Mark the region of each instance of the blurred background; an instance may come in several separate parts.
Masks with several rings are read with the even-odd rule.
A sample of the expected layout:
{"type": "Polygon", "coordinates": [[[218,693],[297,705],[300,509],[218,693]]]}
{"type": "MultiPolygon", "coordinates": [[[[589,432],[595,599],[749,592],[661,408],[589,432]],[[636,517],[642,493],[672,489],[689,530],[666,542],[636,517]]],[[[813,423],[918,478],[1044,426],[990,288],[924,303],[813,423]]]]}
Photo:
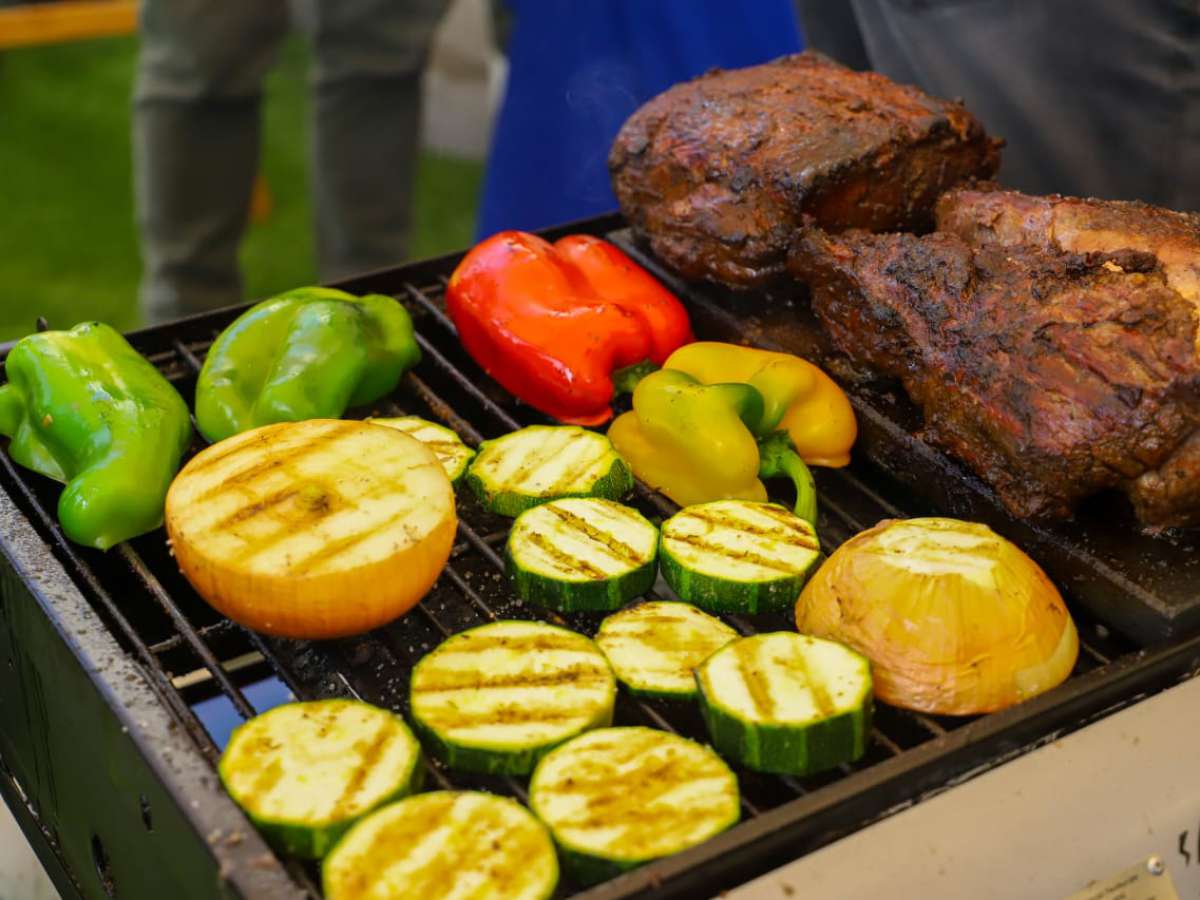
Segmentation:
{"type": "MultiPolygon", "coordinates": [[[[0,2],[0,14],[32,9],[51,22],[0,20],[0,202],[7,213],[0,218],[0,343],[28,334],[40,314],[56,327],[68,327],[85,318],[99,318],[125,330],[141,324],[136,297],[141,266],[134,216],[130,125],[137,47],[133,3],[101,2],[90,5],[110,7],[108,20],[54,25],[62,4],[49,3],[18,7],[0,2]],[[61,40],[60,33],[88,27],[129,32],[107,37],[61,40]]],[[[505,64],[492,39],[492,15],[488,0],[452,0],[434,36],[424,80],[424,120],[414,196],[410,255],[422,257],[459,249],[471,243],[492,118],[503,89],[505,64]]],[[[308,85],[309,46],[300,35],[289,35],[265,83],[263,148],[249,224],[240,254],[247,298],[263,297],[316,279],[308,155],[310,96],[308,85]]]]}

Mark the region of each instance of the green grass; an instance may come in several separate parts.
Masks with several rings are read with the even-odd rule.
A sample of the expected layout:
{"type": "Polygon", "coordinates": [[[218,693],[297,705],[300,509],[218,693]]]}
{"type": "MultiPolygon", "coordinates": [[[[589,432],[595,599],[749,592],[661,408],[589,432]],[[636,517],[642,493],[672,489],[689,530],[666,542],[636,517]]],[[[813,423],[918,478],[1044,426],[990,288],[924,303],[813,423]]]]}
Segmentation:
{"type": "MultiPolygon", "coordinates": [[[[39,314],[60,328],[94,317],[126,330],[139,324],[136,296],[140,265],[133,213],[129,114],[136,48],[134,39],[111,39],[59,46],[11,51],[0,55],[0,202],[0,342],[27,334],[39,314]]],[[[263,171],[275,204],[268,220],[250,227],[241,252],[248,298],[262,297],[315,279],[307,158],[307,50],[299,40],[291,40],[268,81],[263,171]]],[[[456,249],[470,243],[482,173],[480,164],[426,153],[422,156],[414,205],[413,257],[418,258],[456,249]]]]}

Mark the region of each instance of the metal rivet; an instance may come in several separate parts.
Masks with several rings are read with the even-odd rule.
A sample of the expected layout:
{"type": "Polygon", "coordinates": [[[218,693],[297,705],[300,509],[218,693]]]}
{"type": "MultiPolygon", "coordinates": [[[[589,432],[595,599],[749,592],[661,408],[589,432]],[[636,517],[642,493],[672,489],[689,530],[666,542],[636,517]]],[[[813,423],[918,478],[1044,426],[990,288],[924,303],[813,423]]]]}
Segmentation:
{"type": "Polygon", "coordinates": [[[1148,858],[1146,865],[1148,872],[1155,876],[1161,876],[1165,871],[1165,863],[1161,857],[1156,855],[1148,858]]]}

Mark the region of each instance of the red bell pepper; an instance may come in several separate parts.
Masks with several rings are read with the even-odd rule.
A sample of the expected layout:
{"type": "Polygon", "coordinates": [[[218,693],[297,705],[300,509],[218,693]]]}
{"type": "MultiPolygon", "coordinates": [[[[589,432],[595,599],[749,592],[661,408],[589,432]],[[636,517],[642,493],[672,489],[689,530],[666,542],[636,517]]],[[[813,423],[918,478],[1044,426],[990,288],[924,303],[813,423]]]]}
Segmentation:
{"type": "Polygon", "coordinates": [[[467,351],[497,381],[522,401],[566,423],[597,426],[611,418],[615,371],[647,361],[659,366],[676,348],[693,340],[686,310],[674,296],[614,245],[589,235],[571,235],[552,244],[532,234],[506,230],[473,247],[455,270],[446,289],[447,310],[467,351]]]}

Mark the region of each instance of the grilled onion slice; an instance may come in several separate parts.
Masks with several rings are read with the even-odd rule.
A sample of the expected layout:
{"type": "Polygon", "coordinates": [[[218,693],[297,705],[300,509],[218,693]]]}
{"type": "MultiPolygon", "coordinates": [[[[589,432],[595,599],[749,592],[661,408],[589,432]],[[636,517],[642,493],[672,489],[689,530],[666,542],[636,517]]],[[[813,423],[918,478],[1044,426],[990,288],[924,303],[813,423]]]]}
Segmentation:
{"type": "Polygon", "coordinates": [[[410,610],[430,588],[447,561],[457,527],[451,484],[434,453],[414,438],[390,428],[353,421],[315,420],[271,425],[237,435],[204,450],[185,466],[170,488],[166,503],[166,526],[179,567],[201,596],[226,616],[257,631],[294,638],[325,638],[360,633],[383,624],[410,610]]]}
{"type": "Polygon", "coordinates": [[[1057,589],[1039,567],[1017,547],[981,524],[941,518],[885,520],[841,545],[804,588],[796,608],[796,626],[803,633],[838,641],[859,651],[870,660],[876,698],[894,706],[937,714],[976,714],[1005,708],[1056,686],[1068,677],[1079,653],[1077,631],[1057,589]]]}

